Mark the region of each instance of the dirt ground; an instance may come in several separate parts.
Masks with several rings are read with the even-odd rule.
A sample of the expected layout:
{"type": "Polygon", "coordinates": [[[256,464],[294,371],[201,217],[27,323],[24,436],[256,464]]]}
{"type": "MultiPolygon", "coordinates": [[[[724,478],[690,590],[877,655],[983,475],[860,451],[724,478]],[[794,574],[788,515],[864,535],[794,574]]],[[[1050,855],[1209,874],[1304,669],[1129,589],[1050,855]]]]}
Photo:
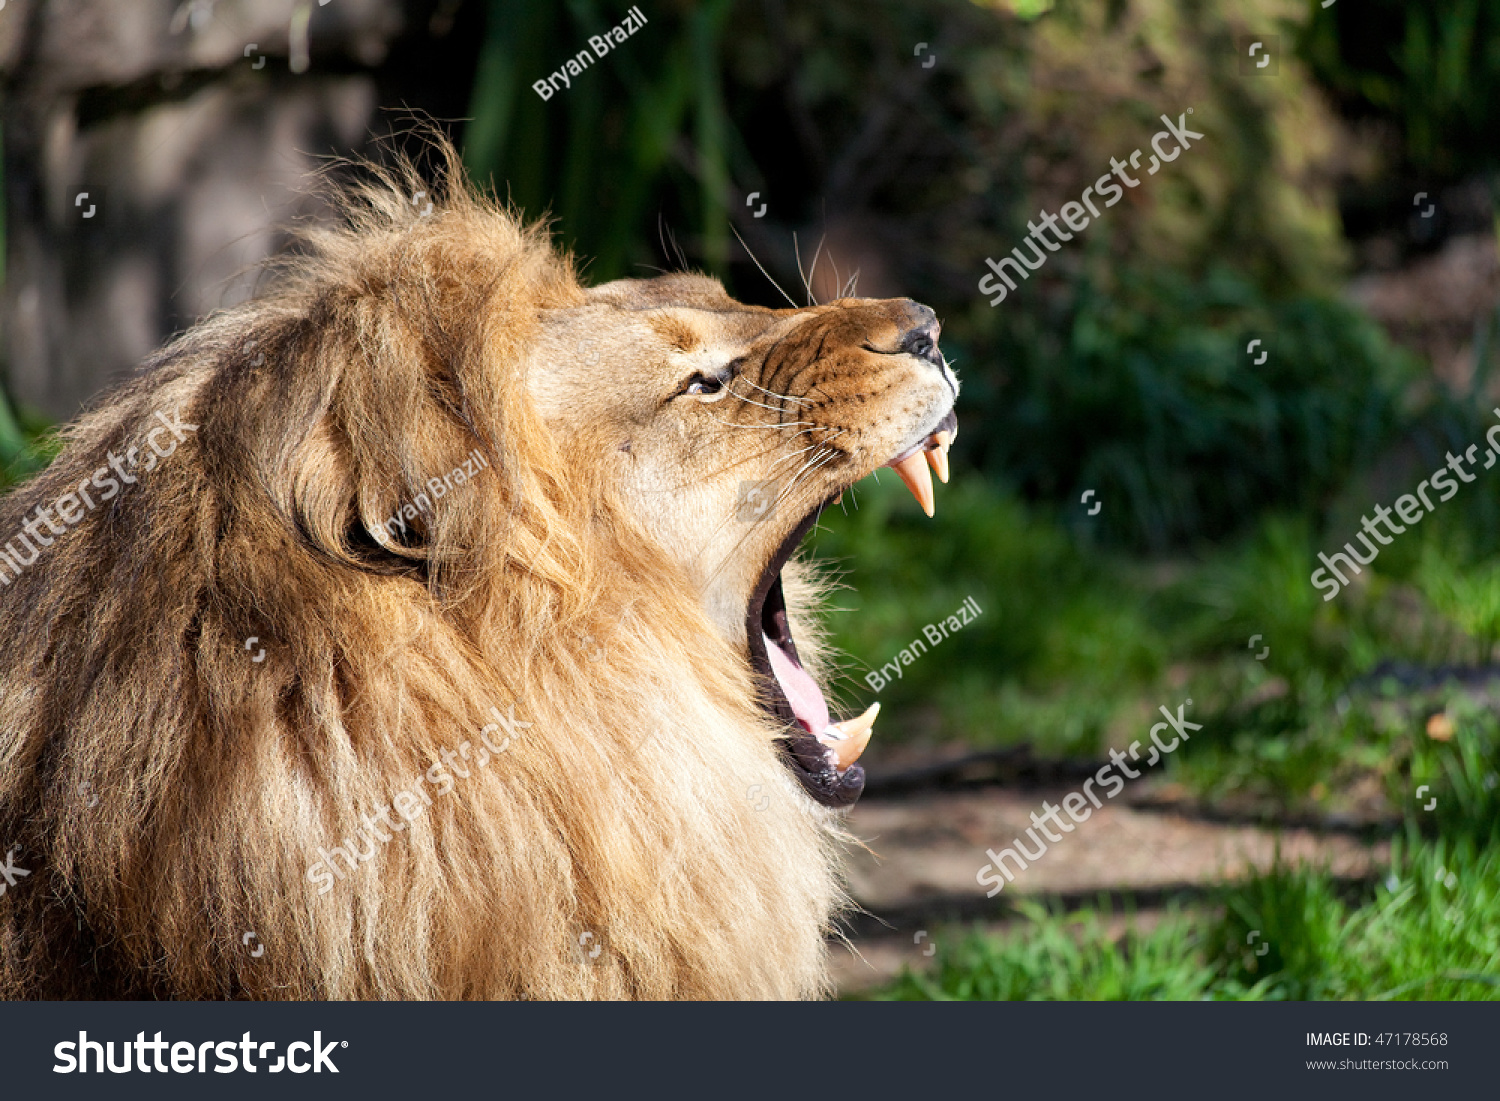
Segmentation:
{"type": "Polygon", "coordinates": [[[1153,910],[1169,897],[1192,897],[1211,885],[1271,865],[1279,841],[1283,861],[1325,864],[1339,877],[1367,877],[1390,857],[1388,841],[1366,842],[1349,833],[1217,823],[1110,802],[1073,828],[992,900],[975,876],[990,860],[985,849],[1009,846],[1017,836],[1034,851],[1024,831],[1045,800],[1055,805],[1074,787],[1020,791],[999,787],[970,791],[928,791],[904,797],[863,798],[851,813],[848,828],[865,846],[852,851],[849,862],[850,889],[862,911],[851,920],[851,948],[838,943],[831,952],[839,990],[848,993],[880,986],[906,965],[925,966],[935,937],[946,921],[1005,925],[1016,897],[1057,900],[1066,904],[1093,900],[1103,891],[1115,898],[1128,891],[1138,902],[1138,923],[1150,922],[1153,910]]]}

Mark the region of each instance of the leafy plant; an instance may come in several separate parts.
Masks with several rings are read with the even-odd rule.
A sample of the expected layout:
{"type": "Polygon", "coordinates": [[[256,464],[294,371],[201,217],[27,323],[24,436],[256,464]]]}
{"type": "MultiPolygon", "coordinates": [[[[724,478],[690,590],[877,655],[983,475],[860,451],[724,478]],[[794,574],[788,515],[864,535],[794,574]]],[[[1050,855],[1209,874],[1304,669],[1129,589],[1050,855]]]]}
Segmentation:
{"type": "Polygon", "coordinates": [[[1404,158],[1417,170],[1451,175],[1500,166],[1500,152],[1493,141],[1475,140],[1479,135],[1494,134],[1500,125],[1500,13],[1486,0],[1431,0],[1417,5],[1399,0],[1371,0],[1358,6],[1343,5],[1318,18],[1314,0],[1308,4],[1314,14],[1300,30],[1300,49],[1319,81],[1344,98],[1351,113],[1391,117],[1402,131],[1404,158]]]}
{"type": "Polygon", "coordinates": [[[586,254],[596,281],[640,273],[634,266],[661,260],[644,231],[662,218],[676,232],[692,234],[698,261],[720,270],[728,259],[731,156],[743,158],[724,108],[720,59],[725,23],[733,0],[653,9],[651,20],[607,56],[608,64],[593,64],[566,87],[544,99],[531,87],[581,50],[593,57],[588,37],[606,33],[619,19],[593,0],[575,0],[559,5],[540,0],[491,0],[486,36],[480,55],[464,144],[466,166],[478,180],[491,180],[531,217],[549,210],[563,239],[586,254]]]}
{"type": "Polygon", "coordinates": [[[1264,508],[1313,508],[1394,438],[1402,390],[1413,376],[1407,358],[1393,350],[1369,320],[1340,302],[1308,297],[1271,301],[1234,273],[1221,268],[1201,283],[1155,268],[1077,284],[1063,340],[1016,348],[1007,383],[987,394],[982,416],[996,427],[986,435],[982,459],[997,475],[1013,479],[1027,496],[1064,504],[1071,526],[1152,550],[1232,533],[1264,508]],[[1106,505],[1097,521],[1087,520],[1075,505],[1088,488],[1106,505]]]}
{"type": "Polygon", "coordinates": [[[4,387],[0,385],[0,491],[43,468],[58,451],[57,441],[51,435],[51,424],[37,415],[19,413],[13,409],[4,387]]]}
{"type": "Polygon", "coordinates": [[[1479,845],[1500,845],[1500,720],[1485,702],[1465,698],[1454,686],[1448,692],[1452,700],[1437,707],[1424,708],[1429,713],[1441,713],[1449,725],[1450,734],[1442,740],[1419,734],[1409,739],[1404,768],[1391,768],[1392,802],[1405,808],[1413,828],[1435,830],[1448,839],[1465,839],[1479,845]],[[1424,783],[1437,803],[1431,812],[1411,794],[1424,783]]]}

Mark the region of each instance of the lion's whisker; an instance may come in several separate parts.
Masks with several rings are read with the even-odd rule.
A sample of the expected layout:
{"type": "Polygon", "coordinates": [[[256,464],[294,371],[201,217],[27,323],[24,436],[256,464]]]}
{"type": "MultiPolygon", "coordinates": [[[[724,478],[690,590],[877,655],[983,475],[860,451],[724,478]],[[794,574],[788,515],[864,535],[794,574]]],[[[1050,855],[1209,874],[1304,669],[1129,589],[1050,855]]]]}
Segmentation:
{"type": "Polygon", "coordinates": [[[746,384],[773,398],[786,402],[798,405],[806,405],[811,403],[803,398],[798,398],[772,391],[756,383],[752,380],[745,378],[746,384]]]}
{"type": "Polygon", "coordinates": [[[747,404],[754,405],[772,412],[780,413],[784,411],[777,408],[751,399],[742,395],[736,394],[734,396],[747,404]]]}
{"type": "Polygon", "coordinates": [[[810,450],[826,445],[830,440],[835,439],[840,435],[844,434],[843,429],[841,431],[828,438],[810,444],[806,447],[796,452],[782,456],[773,462],[772,470],[778,465],[789,460],[794,459],[806,453],[810,450]]]}
{"type": "Polygon", "coordinates": [[[749,248],[737,228],[732,225],[730,227],[752,261],[773,286],[788,302],[793,309],[801,308],[770,275],[766,269],[749,248]]]}
{"type": "Polygon", "coordinates": [[[688,487],[706,479],[713,478],[729,473],[746,464],[770,454],[777,450],[781,445],[779,441],[774,442],[763,451],[747,456],[726,466],[697,473],[689,480],[683,482],[671,491],[675,492],[688,487]]]}
{"type": "MultiPolygon", "coordinates": [[[[806,474],[820,466],[834,459],[841,453],[836,449],[830,449],[827,454],[816,457],[795,474],[782,491],[779,492],[772,507],[781,503],[794,490],[797,480],[806,474]]],[[[726,553],[725,557],[709,572],[704,584],[711,582],[735,556],[753,532],[747,531],[726,553]]],[[[733,517],[727,515],[714,529],[709,539],[705,541],[703,551],[707,550],[712,538],[720,533],[733,517]]],[[[814,444],[797,454],[802,454],[822,445],[814,444]]],[[[843,434],[844,430],[840,430],[833,438],[843,434]]]]}
{"type": "MultiPolygon", "coordinates": [[[[748,462],[770,455],[785,444],[795,440],[800,436],[821,427],[810,422],[794,422],[807,425],[784,439],[774,440],[764,449],[728,465],[695,477],[713,477],[730,471],[748,462]]],[[[696,457],[699,452],[709,446],[709,441],[702,441],[688,454],[690,459],[696,457]]],[[[782,425],[761,425],[730,424],[731,427],[759,427],[778,428],[787,427],[782,425]]]]}
{"type": "MultiPolygon", "coordinates": [[[[811,449],[825,444],[829,439],[836,438],[837,434],[824,440],[814,441],[798,451],[784,455],[775,460],[776,463],[781,463],[802,454],[811,449]]],[[[794,440],[799,436],[822,426],[814,426],[814,429],[805,429],[788,438],[787,442],[794,440]]]]}
{"type": "Polygon", "coordinates": [[[689,267],[684,254],[674,234],[665,226],[662,214],[658,212],[658,221],[659,237],[661,241],[663,254],[670,260],[675,254],[679,266],[678,271],[687,271],[689,267]],[[667,246],[670,241],[670,248],[667,246]]]}
{"type": "MultiPolygon", "coordinates": [[[[793,422],[808,425],[784,439],[775,441],[763,450],[751,454],[726,466],[696,474],[692,481],[686,481],[673,488],[674,492],[693,484],[705,478],[711,478],[730,472],[747,463],[771,454],[779,448],[805,434],[820,428],[826,431],[828,426],[821,426],[807,422],[793,422]]],[[[790,456],[783,456],[773,463],[773,469],[775,464],[804,453],[816,443],[790,456]]],[[[708,441],[704,441],[688,455],[693,458],[701,449],[708,447],[708,441]]],[[[820,442],[825,443],[843,434],[848,430],[842,429],[837,433],[820,442]]],[[[731,426],[740,427],[788,427],[784,425],[776,426],[759,426],[739,424],[731,426]]]]}
{"type": "Polygon", "coordinates": [[[715,422],[727,427],[742,428],[754,428],[776,430],[803,425],[816,427],[815,422],[793,421],[795,422],[756,424],[724,420],[714,417],[715,422]]]}
{"type": "MultiPolygon", "coordinates": [[[[794,454],[781,457],[772,465],[774,466],[789,459],[795,458],[811,450],[825,448],[831,440],[837,438],[845,432],[842,430],[830,437],[814,443],[794,454]]],[[[792,479],[793,484],[808,467],[804,466],[792,479]]],[[[834,449],[829,448],[828,455],[835,455],[841,453],[834,449]]],[[[821,455],[807,461],[811,463],[823,457],[821,455]]]]}
{"type": "Polygon", "coordinates": [[[842,454],[835,449],[830,449],[829,451],[808,461],[787,486],[785,492],[778,496],[777,503],[787,499],[795,489],[798,481],[805,475],[810,475],[842,454]]]}
{"type": "MultiPolygon", "coordinates": [[[[772,454],[782,446],[782,440],[772,440],[765,448],[734,461],[725,466],[698,471],[694,471],[689,479],[659,492],[679,492],[704,480],[714,478],[728,473],[745,464],[772,454]]],[[[687,458],[691,460],[711,445],[711,441],[704,440],[698,442],[694,448],[688,453],[687,458]]]]}
{"type": "Polygon", "coordinates": [[[816,267],[824,245],[826,242],[826,233],[820,237],[819,244],[809,268],[807,280],[809,298],[810,302],[816,304],[816,298],[811,286],[811,283],[815,277],[816,267]]]}
{"type": "MultiPolygon", "coordinates": [[[[782,456],[773,461],[772,470],[779,464],[806,453],[807,451],[825,441],[815,441],[802,449],[782,456]]],[[[826,427],[814,425],[802,429],[786,438],[783,443],[788,445],[796,441],[800,436],[821,428],[826,431],[826,427]]]]}
{"type": "Polygon", "coordinates": [[[797,235],[794,230],[792,234],[794,249],[794,256],[796,263],[798,272],[806,292],[808,306],[812,306],[812,293],[807,275],[803,272],[800,257],[800,250],[797,235]]]}

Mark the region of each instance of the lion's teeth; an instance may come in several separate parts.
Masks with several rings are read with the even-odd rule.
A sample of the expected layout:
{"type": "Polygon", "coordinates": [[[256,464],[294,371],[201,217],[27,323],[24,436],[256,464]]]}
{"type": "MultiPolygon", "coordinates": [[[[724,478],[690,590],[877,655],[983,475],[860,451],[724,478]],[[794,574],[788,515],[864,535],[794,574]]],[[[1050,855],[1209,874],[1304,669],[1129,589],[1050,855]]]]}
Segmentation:
{"type": "Polygon", "coordinates": [[[949,480],[949,469],[947,453],[950,441],[948,432],[939,431],[934,433],[929,439],[930,448],[925,451],[927,461],[937,475],[940,482],[946,484],[949,480]]]}
{"type": "Polygon", "coordinates": [[[875,703],[863,714],[855,718],[832,724],[825,728],[819,739],[834,755],[839,771],[844,771],[854,764],[867,746],[881,705],[875,703]]]}
{"type": "Polygon", "coordinates": [[[934,516],[934,501],[932,481],[928,466],[922,452],[915,452],[892,466],[929,517],[934,516]]]}

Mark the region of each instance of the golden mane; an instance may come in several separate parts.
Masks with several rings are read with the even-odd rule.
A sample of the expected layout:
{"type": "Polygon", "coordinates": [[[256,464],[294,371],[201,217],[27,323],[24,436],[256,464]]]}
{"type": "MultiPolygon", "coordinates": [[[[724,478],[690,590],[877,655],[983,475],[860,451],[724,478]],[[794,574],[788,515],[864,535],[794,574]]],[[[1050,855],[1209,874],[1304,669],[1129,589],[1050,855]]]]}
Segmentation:
{"type": "Polygon", "coordinates": [[[446,143],[439,184],[423,183],[409,166],[376,170],[342,193],[343,224],[308,232],[269,293],[195,326],[65,432],[66,448],[47,470],[0,504],[0,635],[0,852],[29,873],[0,897],[0,997],[342,998],[791,997],[825,993],[823,938],[838,900],[834,831],[777,760],[777,728],[756,708],[752,673],[712,626],[683,570],[644,538],[601,474],[560,451],[525,390],[541,313],[578,304],[584,291],[543,230],[471,189],[446,143]]]}

